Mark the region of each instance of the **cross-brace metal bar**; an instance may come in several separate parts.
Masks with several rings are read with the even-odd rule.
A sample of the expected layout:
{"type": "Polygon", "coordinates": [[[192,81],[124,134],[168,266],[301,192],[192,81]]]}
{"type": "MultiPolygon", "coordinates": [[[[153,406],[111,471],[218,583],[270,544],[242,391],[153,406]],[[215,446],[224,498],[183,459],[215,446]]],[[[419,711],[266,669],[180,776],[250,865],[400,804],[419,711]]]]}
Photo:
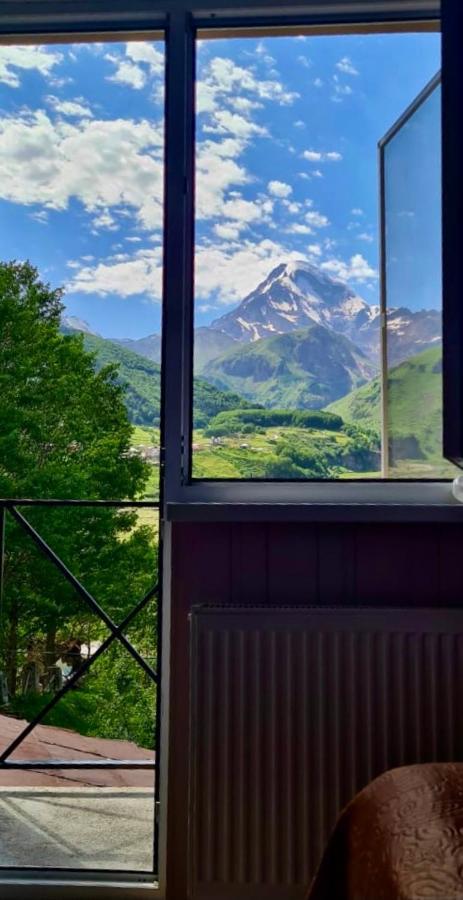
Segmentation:
{"type": "MultiPolygon", "coordinates": [[[[5,768],[12,765],[6,762],[8,758],[34,729],[47,715],[61,699],[91,667],[94,663],[120,635],[157,592],[157,585],[152,588],[146,594],[124,619],[122,623],[116,628],[116,632],[111,633],[100,646],[81,666],[74,674],[28,724],[23,730],[7,747],[0,756],[0,768],[5,768]]],[[[26,763],[18,762],[17,767],[22,767],[26,763]]],[[[153,679],[157,682],[157,676],[153,679]]]]}
{"type": "Polygon", "coordinates": [[[28,535],[29,535],[45,557],[49,559],[61,573],[87,605],[106,625],[110,631],[114,634],[149,677],[156,683],[157,676],[153,669],[133,646],[123,633],[119,632],[118,627],[112,619],[98,603],[90,593],[72,573],[64,563],[27,520],[16,508],[12,507],[9,512],[28,535]]]}

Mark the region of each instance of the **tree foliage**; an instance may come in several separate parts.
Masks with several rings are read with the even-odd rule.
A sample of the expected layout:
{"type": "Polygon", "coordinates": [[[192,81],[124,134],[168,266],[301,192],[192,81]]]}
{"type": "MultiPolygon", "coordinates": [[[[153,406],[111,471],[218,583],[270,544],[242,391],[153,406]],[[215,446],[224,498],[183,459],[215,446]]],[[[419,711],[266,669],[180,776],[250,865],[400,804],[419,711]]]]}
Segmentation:
{"type": "MultiPolygon", "coordinates": [[[[117,370],[113,363],[96,368],[94,355],[86,350],[80,335],[63,335],[59,329],[63,293],[42,282],[35,268],[27,262],[0,264],[0,495],[5,498],[136,499],[143,493],[150,468],[139,458],[129,453],[132,431],[117,370]]],[[[28,508],[25,514],[32,524],[114,620],[120,621],[155,579],[156,549],[151,528],[138,526],[136,512],[109,508],[28,508]]],[[[69,638],[98,640],[107,636],[106,628],[15,522],[9,516],[7,522],[2,635],[2,666],[7,673],[11,696],[16,694],[27,647],[33,643],[45,647],[45,665],[55,664],[60,642],[69,638]]]]}
{"type": "Polygon", "coordinates": [[[249,424],[262,427],[283,427],[308,428],[340,431],[343,426],[343,421],[340,416],[321,410],[299,410],[252,408],[220,412],[209,423],[206,433],[211,436],[223,436],[235,433],[244,433],[243,428],[249,424]]]}

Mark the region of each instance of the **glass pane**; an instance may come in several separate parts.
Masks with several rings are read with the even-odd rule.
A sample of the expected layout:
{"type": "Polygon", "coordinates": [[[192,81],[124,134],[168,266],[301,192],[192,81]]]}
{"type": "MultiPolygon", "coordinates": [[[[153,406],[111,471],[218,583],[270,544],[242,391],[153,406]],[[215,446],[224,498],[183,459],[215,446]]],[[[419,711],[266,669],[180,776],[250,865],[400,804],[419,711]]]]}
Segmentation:
{"type": "Polygon", "coordinates": [[[163,119],[164,55],[163,41],[138,41],[0,47],[0,376],[3,382],[0,439],[0,496],[92,498],[158,498],[159,434],[164,124],[163,119]]]}
{"type": "Polygon", "coordinates": [[[442,458],[442,301],[441,172],[441,83],[433,83],[417,103],[410,116],[394,130],[384,147],[384,180],[386,333],[387,377],[385,384],[385,428],[387,439],[386,473],[393,478],[430,478],[453,477],[454,468],[442,458]]]}
{"type": "Polygon", "coordinates": [[[23,774],[21,787],[16,786],[17,773],[0,773],[0,814],[2,822],[1,863],[3,867],[108,870],[125,870],[150,873],[153,869],[154,820],[154,774],[150,771],[137,772],[121,771],[105,772],[89,769],[84,772],[61,772],[52,774],[29,772],[23,774]]]}
{"type": "MultiPolygon", "coordinates": [[[[27,520],[116,624],[120,624],[157,580],[161,313],[164,121],[164,44],[160,39],[0,47],[0,385],[0,498],[146,501],[155,505],[142,507],[19,507],[27,520]]],[[[151,770],[0,770],[0,814],[7,827],[0,842],[0,865],[153,870],[154,776],[151,770]]],[[[108,636],[108,628],[7,513],[0,653],[0,748],[1,752],[81,668],[108,636]]],[[[16,760],[154,759],[156,687],[125,648],[113,643],[12,754],[16,760]]],[[[153,669],[157,662],[157,598],[125,628],[126,637],[153,669]]]]}
{"type": "MultiPolygon", "coordinates": [[[[154,760],[156,686],[140,665],[117,640],[85,670],[87,659],[99,650],[111,632],[31,540],[7,514],[3,594],[1,613],[0,672],[3,676],[0,706],[0,751],[4,751],[39,713],[42,719],[9,756],[12,762],[107,760],[154,760]],[[45,713],[45,709],[71,681],[74,685],[45,713]]],[[[0,771],[0,805],[3,825],[0,846],[0,865],[110,868],[152,870],[154,811],[154,774],[151,770],[60,769],[35,768],[0,771]],[[120,819],[123,810],[124,831],[113,819],[120,819]]],[[[108,518],[121,516],[118,509],[27,509],[27,518],[73,570],[118,625],[155,581],[155,556],[151,527],[137,525],[136,510],[123,511],[131,531],[120,536],[116,517],[114,534],[109,535],[108,518]],[[110,553],[113,567],[104,565],[110,553]],[[105,552],[98,546],[104,536],[105,552]]],[[[157,597],[153,597],[124,630],[126,638],[154,670],[156,666],[157,597]]]]}
{"type": "MultiPolygon", "coordinates": [[[[436,33],[373,34],[210,39],[199,42],[197,67],[195,304],[193,478],[284,478],[305,479],[372,478],[381,476],[380,419],[381,415],[378,206],[377,141],[440,66],[440,36],[436,33]]],[[[428,334],[411,314],[410,343],[428,346],[428,334]]]]}

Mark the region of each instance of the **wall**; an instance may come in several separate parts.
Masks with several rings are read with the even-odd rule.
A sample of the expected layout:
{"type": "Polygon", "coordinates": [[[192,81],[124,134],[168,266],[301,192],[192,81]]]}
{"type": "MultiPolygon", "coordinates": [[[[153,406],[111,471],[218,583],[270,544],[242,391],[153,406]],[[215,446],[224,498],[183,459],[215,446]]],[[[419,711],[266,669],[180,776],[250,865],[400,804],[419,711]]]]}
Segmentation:
{"type": "Polygon", "coordinates": [[[188,614],[193,605],[204,603],[241,605],[329,605],[456,607],[461,605],[463,578],[463,525],[398,525],[366,524],[338,525],[217,523],[211,524],[176,523],[172,526],[170,702],[167,859],[168,900],[183,900],[187,895],[188,721],[189,716],[188,649],[188,614]]]}

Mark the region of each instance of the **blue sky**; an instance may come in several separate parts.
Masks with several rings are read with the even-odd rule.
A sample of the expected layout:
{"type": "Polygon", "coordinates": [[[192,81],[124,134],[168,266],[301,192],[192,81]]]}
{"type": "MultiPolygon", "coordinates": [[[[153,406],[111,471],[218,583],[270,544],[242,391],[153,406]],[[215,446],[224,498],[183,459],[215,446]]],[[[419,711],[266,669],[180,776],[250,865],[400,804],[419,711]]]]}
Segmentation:
{"type": "MultiPolygon", "coordinates": [[[[439,68],[440,36],[432,34],[217,40],[201,42],[198,48],[196,322],[203,325],[235,306],[279,262],[292,258],[310,259],[332,275],[346,279],[368,302],[378,302],[377,142],[439,68]]],[[[161,43],[134,43],[0,48],[0,220],[3,259],[30,259],[53,286],[65,285],[67,312],[84,319],[97,331],[107,337],[138,337],[160,329],[162,241],[163,52],[161,43]]],[[[395,280],[394,301],[416,308],[440,305],[436,261],[432,259],[417,289],[411,276],[395,280]]],[[[433,239],[437,213],[435,190],[420,210],[423,218],[435,224],[426,230],[426,241],[433,239]]],[[[418,246],[425,232],[413,233],[418,246]]],[[[404,241],[397,237],[396,257],[404,241]]]]}

